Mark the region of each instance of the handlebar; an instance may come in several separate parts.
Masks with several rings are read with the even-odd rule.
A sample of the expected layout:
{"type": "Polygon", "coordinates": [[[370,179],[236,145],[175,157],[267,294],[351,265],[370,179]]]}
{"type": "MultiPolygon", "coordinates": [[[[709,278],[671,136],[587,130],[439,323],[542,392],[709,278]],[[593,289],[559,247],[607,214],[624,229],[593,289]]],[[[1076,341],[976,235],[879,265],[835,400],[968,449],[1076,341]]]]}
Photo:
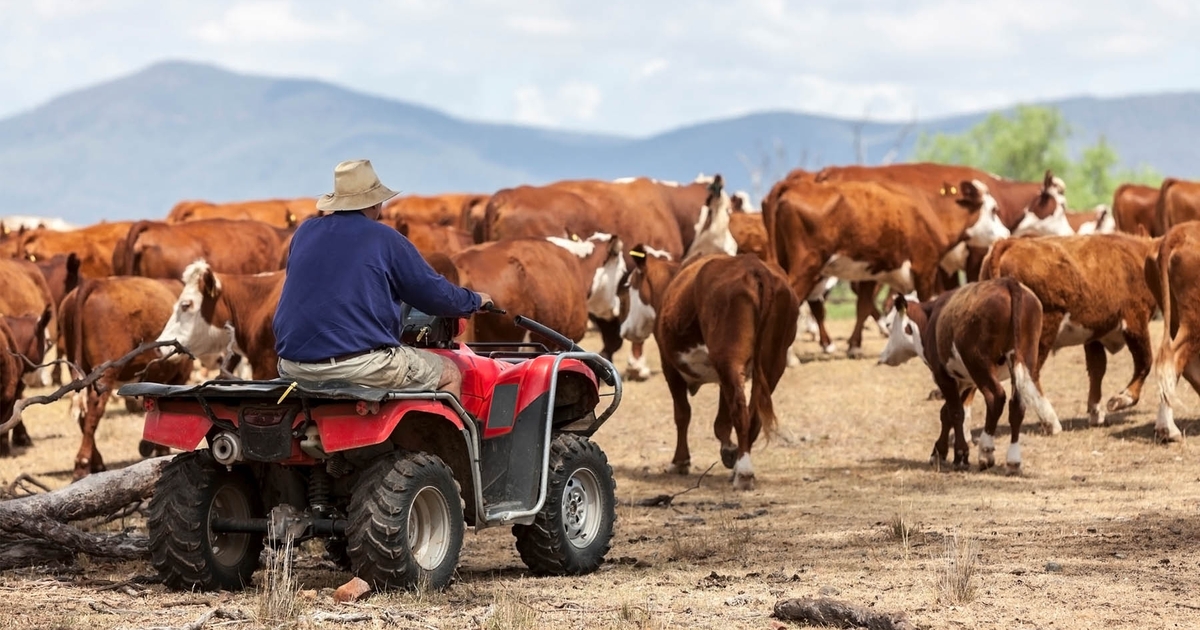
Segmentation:
{"type": "MultiPolygon", "coordinates": [[[[540,335],[549,339],[566,351],[573,352],[585,352],[585,350],[576,344],[572,340],[552,329],[540,323],[521,315],[517,315],[514,319],[514,324],[526,330],[540,335]]],[[[615,386],[616,377],[606,365],[593,361],[584,359],[583,361],[602,381],[611,386],[615,386]]]]}
{"type": "Polygon", "coordinates": [[[503,315],[508,312],[495,306],[494,302],[488,301],[479,307],[479,312],[503,315]]]}

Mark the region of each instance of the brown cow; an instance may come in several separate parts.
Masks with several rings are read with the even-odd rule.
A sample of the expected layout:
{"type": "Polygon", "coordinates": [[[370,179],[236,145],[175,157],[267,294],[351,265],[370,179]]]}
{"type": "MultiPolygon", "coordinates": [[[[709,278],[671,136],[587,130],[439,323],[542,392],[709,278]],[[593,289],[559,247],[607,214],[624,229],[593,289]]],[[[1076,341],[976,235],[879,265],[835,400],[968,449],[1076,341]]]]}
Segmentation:
{"type": "Polygon", "coordinates": [[[1101,205],[1091,212],[1074,212],[1069,209],[1065,195],[1065,189],[1060,180],[1047,171],[1041,192],[1031,200],[1025,211],[1025,216],[1012,232],[1013,236],[1066,236],[1076,234],[1111,233],[1115,231],[1115,223],[1107,206],[1101,205]]]}
{"type": "Polygon", "coordinates": [[[283,245],[288,231],[258,221],[221,219],[203,219],[174,224],[160,222],[140,221],[130,228],[123,243],[114,250],[113,267],[116,275],[136,275],[153,278],[178,279],[193,261],[203,258],[218,272],[247,274],[277,270],[283,257],[283,245]]]}
{"type": "Polygon", "coordinates": [[[652,331],[660,351],[663,373],[673,400],[677,439],[671,470],[687,475],[691,461],[687,438],[691,415],[690,397],[705,383],[719,383],[720,399],[714,427],[723,464],[734,471],[732,481],[735,490],[753,490],[755,477],[749,451],[762,430],[769,435],[777,425],[771,397],[786,367],[787,346],[795,336],[800,302],[779,269],[750,255],[715,254],[696,258],[682,265],[654,255],[641,245],[633,248],[635,266],[629,277],[629,312],[620,333],[632,341],[644,341],[652,331]],[[748,402],[744,386],[747,377],[753,381],[748,402]],[[731,428],[736,434],[736,445],[731,439],[731,428]]]}
{"type": "Polygon", "coordinates": [[[471,341],[522,341],[527,332],[512,323],[515,315],[524,315],[542,323],[577,342],[584,337],[589,315],[611,319],[619,312],[617,288],[625,272],[622,241],[607,234],[597,233],[584,240],[557,238],[508,240],[474,246],[451,257],[461,285],[475,291],[485,292],[507,311],[508,315],[478,314],[473,316],[467,339],[471,341]]]}
{"type": "MultiPolygon", "coordinates": [[[[787,272],[794,291],[807,298],[815,298],[814,292],[824,278],[836,277],[848,280],[883,282],[902,292],[916,291],[922,299],[932,298],[940,262],[956,242],[945,239],[944,220],[939,220],[920,196],[913,195],[904,188],[870,182],[848,181],[831,184],[801,180],[788,183],[776,198],[774,250],[777,262],[787,272]]],[[[969,241],[985,246],[1006,230],[997,224],[994,215],[995,202],[984,183],[963,182],[960,213],[955,233],[965,234],[969,241]]],[[[852,354],[861,352],[861,328],[870,311],[862,308],[850,343],[852,354]]],[[[873,290],[867,293],[873,304],[873,290]]]]}
{"type": "MultiPolygon", "coordinates": [[[[52,312],[48,309],[39,315],[9,316],[0,316],[0,423],[8,421],[16,401],[20,399],[26,386],[25,376],[30,373],[31,366],[40,364],[44,359],[46,330],[52,312]]],[[[32,441],[22,422],[10,429],[0,433],[0,458],[11,455],[9,432],[12,436],[12,447],[32,447],[32,441]]]]}
{"type": "MultiPolygon", "coordinates": [[[[14,259],[0,259],[0,315],[15,316],[33,316],[35,319],[44,312],[49,312],[51,326],[47,331],[53,331],[56,324],[57,309],[53,293],[41,271],[36,264],[24,260],[14,259]]],[[[25,381],[29,386],[38,387],[48,384],[51,378],[51,371],[48,367],[25,375],[25,381]]],[[[49,346],[49,336],[43,340],[43,351],[49,346]]]]}
{"type": "Polygon", "coordinates": [[[408,195],[396,197],[384,204],[381,220],[394,224],[402,220],[411,222],[452,227],[472,233],[477,222],[483,219],[488,195],[450,193],[430,196],[408,195]]]}
{"type": "Polygon", "coordinates": [[[97,278],[113,275],[112,261],[114,249],[123,241],[133,223],[131,220],[117,222],[103,222],[76,230],[61,232],[49,230],[39,230],[27,231],[22,237],[18,247],[18,255],[34,262],[52,258],[56,255],[75,253],[80,262],[80,273],[86,278],[97,278]]]}
{"type": "Polygon", "coordinates": [[[1036,357],[1039,331],[1043,328],[1041,307],[1036,295],[1013,278],[1000,278],[977,282],[943,293],[930,302],[910,303],[902,296],[896,296],[890,336],[878,362],[896,367],[914,357],[920,357],[929,368],[944,400],[940,415],[941,430],[931,455],[931,463],[944,462],[949,454],[949,431],[955,432],[953,466],[961,470],[968,468],[969,448],[964,428],[976,388],[984,395],[987,411],[985,425],[979,441],[980,469],[994,465],[995,433],[1007,397],[1000,380],[1011,374],[1013,391],[1009,409],[1011,437],[1006,462],[1010,471],[1019,471],[1021,463],[1020,431],[1026,404],[1031,405],[1044,424],[1055,426],[1059,424],[1055,411],[1039,390],[1036,357]]]}
{"type": "Polygon", "coordinates": [[[769,245],[761,214],[757,213],[734,212],[730,217],[729,230],[737,245],[737,254],[752,254],[767,263],[769,255],[769,245]]]}
{"type": "MultiPolygon", "coordinates": [[[[130,277],[87,279],[64,299],[60,314],[60,336],[65,344],[63,355],[70,358],[85,373],[108,361],[118,359],[145,342],[153,340],[170,317],[172,307],[182,287],[180,281],[130,277]]],[[[110,368],[90,387],[73,398],[72,409],[79,421],[82,434],[81,446],[75,459],[74,474],[75,479],[106,469],[95,441],[95,433],[109,398],[119,385],[136,379],[144,370],[144,380],[170,384],[184,384],[190,376],[193,361],[184,354],[164,360],[152,349],[136,357],[123,368],[110,368]]],[[[144,453],[152,449],[146,444],[141,444],[144,453]]],[[[157,449],[158,454],[165,454],[165,449],[157,449]]]]}
{"type": "MultiPolygon", "coordinates": [[[[219,273],[203,259],[190,264],[182,275],[183,287],[166,322],[157,337],[158,341],[177,340],[199,358],[218,356],[230,349],[230,330],[234,343],[231,350],[249,360],[253,379],[264,380],[278,377],[273,319],[285,278],[285,270],[248,275],[219,273]]],[[[163,348],[164,355],[171,351],[163,348]]]]}
{"type": "Polygon", "coordinates": [[[1157,221],[1157,204],[1159,196],[1159,188],[1139,184],[1123,183],[1115,190],[1112,206],[1112,214],[1117,230],[1132,234],[1140,234],[1153,237],[1162,236],[1164,232],[1157,221]]]}
{"type": "Polygon", "coordinates": [[[166,222],[173,224],[199,220],[221,218],[233,220],[255,220],[281,228],[294,227],[306,218],[317,214],[315,198],[307,198],[255,200],[215,204],[207,201],[191,200],[178,202],[167,215],[166,222]]]}
{"type": "Polygon", "coordinates": [[[465,230],[452,226],[433,224],[403,218],[395,220],[395,227],[398,231],[409,239],[423,256],[437,252],[450,256],[476,244],[471,234],[465,230]]]}
{"type": "Polygon", "coordinates": [[[1156,207],[1156,217],[1158,225],[1164,234],[1174,226],[1184,222],[1200,220],[1200,182],[1183,180],[1172,178],[1167,178],[1162,182],[1156,207]]]}
{"type": "Polygon", "coordinates": [[[1135,371],[1127,387],[1107,402],[1107,412],[1115,412],[1136,405],[1152,362],[1149,322],[1156,306],[1154,297],[1147,286],[1144,273],[1145,261],[1156,245],[1152,239],[1117,233],[1104,235],[1007,239],[994,246],[985,263],[982,276],[986,278],[1012,277],[1023,283],[1038,296],[1043,308],[1042,327],[1038,344],[1037,367],[1040,374],[1052,350],[1083,344],[1089,378],[1088,409],[1089,423],[1096,427],[1105,423],[1105,409],[1100,406],[1102,381],[1107,363],[1105,351],[1115,353],[1128,345],[1135,371]]]}
{"type": "Polygon", "coordinates": [[[1155,429],[1157,439],[1172,442],[1182,440],[1182,433],[1174,421],[1174,410],[1177,404],[1176,388],[1179,377],[1183,376],[1196,391],[1200,394],[1200,223],[1186,222],[1170,229],[1158,244],[1157,250],[1145,261],[1146,279],[1162,311],[1164,332],[1154,370],[1159,386],[1160,400],[1155,429]]]}

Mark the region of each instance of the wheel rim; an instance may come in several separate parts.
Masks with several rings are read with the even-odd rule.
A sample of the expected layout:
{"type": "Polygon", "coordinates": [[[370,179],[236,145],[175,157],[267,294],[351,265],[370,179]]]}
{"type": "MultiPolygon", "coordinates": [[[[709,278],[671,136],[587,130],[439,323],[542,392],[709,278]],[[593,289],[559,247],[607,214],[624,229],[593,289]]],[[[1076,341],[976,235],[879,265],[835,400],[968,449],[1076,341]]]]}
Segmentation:
{"type": "Polygon", "coordinates": [[[212,524],[216,519],[247,519],[253,517],[249,499],[243,492],[231,485],[224,485],[214,495],[209,511],[208,536],[214,560],[223,566],[234,566],[240,562],[250,545],[250,535],[245,533],[222,533],[213,531],[212,524]]]}
{"type": "Polygon", "coordinates": [[[425,486],[418,491],[410,508],[408,520],[408,541],[410,552],[415,562],[423,569],[430,571],[435,570],[444,560],[449,552],[451,533],[451,524],[448,504],[443,494],[434,486],[425,486]]]}
{"type": "Polygon", "coordinates": [[[594,542],[599,531],[603,513],[603,500],[598,479],[589,469],[579,469],[574,472],[565,485],[562,501],[562,513],[567,539],[575,548],[584,548],[594,542]]]}

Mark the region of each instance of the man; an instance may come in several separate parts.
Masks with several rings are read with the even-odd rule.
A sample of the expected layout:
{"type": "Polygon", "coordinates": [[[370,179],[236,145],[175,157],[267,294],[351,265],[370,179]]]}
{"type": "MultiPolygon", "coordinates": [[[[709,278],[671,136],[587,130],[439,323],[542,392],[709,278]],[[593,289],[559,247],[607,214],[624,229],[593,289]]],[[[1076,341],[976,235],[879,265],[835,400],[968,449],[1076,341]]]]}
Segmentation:
{"type": "Polygon", "coordinates": [[[339,163],[334,170],[334,192],[321,196],[316,208],[328,214],[304,221],[292,236],[286,278],[273,323],[281,377],[307,381],[341,380],[370,387],[417,390],[444,390],[460,397],[462,377],[455,364],[436,354],[402,345],[400,301],[433,316],[466,317],[492,301],[489,296],[456,286],[434,272],[407,238],[378,220],[384,202],[397,194],[381,184],[369,160],[356,160],[339,163]]]}

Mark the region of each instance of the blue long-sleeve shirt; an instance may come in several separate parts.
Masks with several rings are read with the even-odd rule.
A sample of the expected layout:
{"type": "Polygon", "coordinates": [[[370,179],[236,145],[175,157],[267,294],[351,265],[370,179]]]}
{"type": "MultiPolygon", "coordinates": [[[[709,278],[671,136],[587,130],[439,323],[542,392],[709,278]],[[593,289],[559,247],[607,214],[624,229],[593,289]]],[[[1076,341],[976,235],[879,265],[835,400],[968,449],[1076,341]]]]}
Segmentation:
{"type": "Polygon", "coordinates": [[[402,323],[399,302],[404,302],[427,314],[442,316],[468,316],[480,307],[478,294],[454,285],[433,270],[408,239],[390,227],[370,219],[359,211],[342,211],[304,221],[295,231],[287,264],[287,274],[273,322],[277,353],[281,358],[296,362],[316,362],[355,352],[399,346],[402,323]]]}

